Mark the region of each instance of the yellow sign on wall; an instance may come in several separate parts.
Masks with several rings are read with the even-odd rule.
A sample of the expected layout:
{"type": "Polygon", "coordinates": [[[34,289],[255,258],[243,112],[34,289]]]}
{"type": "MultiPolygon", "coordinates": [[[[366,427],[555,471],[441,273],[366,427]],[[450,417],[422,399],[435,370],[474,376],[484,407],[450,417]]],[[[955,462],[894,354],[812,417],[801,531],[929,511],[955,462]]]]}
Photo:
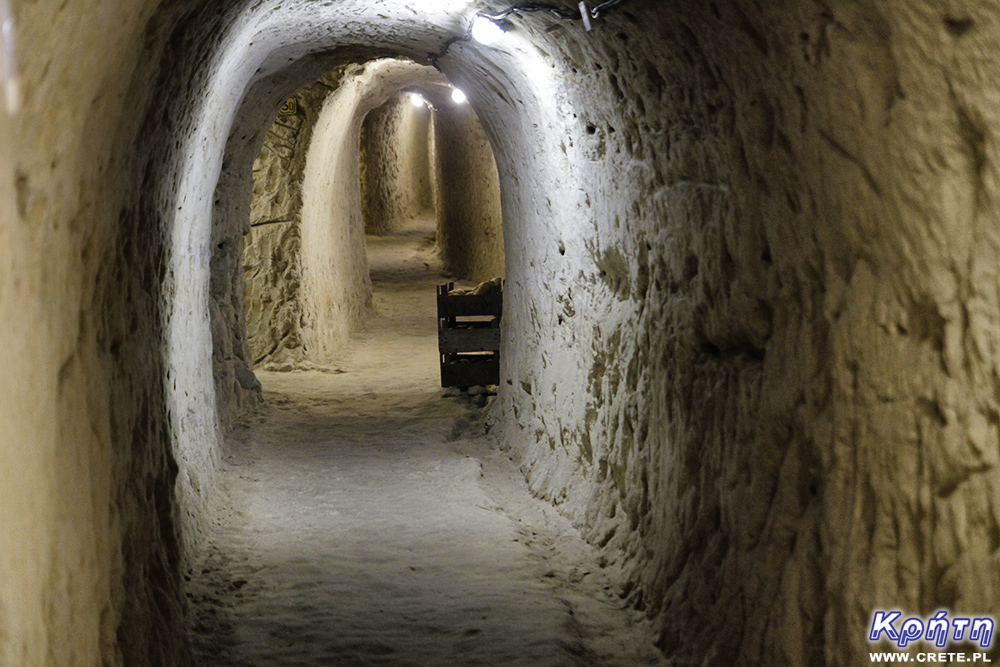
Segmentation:
{"type": "Polygon", "coordinates": [[[298,111],[298,102],[296,97],[290,97],[286,102],[281,108],[278,115],[284,116],[295,115],[298,111]]]}

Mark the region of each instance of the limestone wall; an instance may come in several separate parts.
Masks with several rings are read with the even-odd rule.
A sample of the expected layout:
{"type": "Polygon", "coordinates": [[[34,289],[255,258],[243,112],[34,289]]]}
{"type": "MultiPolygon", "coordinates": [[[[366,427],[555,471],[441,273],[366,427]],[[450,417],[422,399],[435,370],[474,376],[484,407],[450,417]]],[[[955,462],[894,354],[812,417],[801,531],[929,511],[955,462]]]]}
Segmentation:
{"type": "Polygon", "coordinates": [[[249,277],[246,283],[246,317],[248,336],[253,362],[257,364],[271,364],[283,368],[304,360],[306,352],[302,344],[301,335],[302,306],[300,296],[301,267],[300,262],[301,242],[300,227],[296,224],[284,222],[272,225],[260,225],[251,229],[243,257],[244,275],[249,277]]]}
{"type": "Polygon", "coordinates": [[[296,92],[297,113],[276,118],[265,138],[261,151],[253,166],[254,193],[251,204],[249,233],[244,237],[245,247],[242,257],[247,335],[252,365],[264,363],[283,368],[303,362],[307,354],[302,342],[301,261],[301,240],[302,180],[309,143],[324,99],[337,84],[338,72],[332,72],[296,92]]]}
{"type": "Polygon", "coordinates": [[[0,665],[186,665],[187,653],[182,630],[181,564],[174,497],[181,480],[170,437],[160,304],[165,267],[162,230],[150,214],[158,195],[148,189],[138,198],[153,169],[129,147],[147,146],[159,115],[149,111],[161,102],[151,84],[160,76],[159,61],[183,3],[177,3],[152,24],[156,3],[95,0],[75,3],[14,2],[18,62],[24,95],[20,113],[0,123],[0,326],[2,330],[0,400],[0,665]]]}
{"type": "MultiPolygon", "coordinates": [[[[674,2],[669,9],[638,2],[601,24],[602,37],[562,34],[561,71],[574,73],[566,104],[578,116],[561,138],[578,201],[563,219],[524,232],[508,229],[508,290],[527,300],[505,312],[506,336],[524,347],[508,355],[498,417],[511,444],[531,440],[522,458],[533,487],[572,515],[624,574],[621,593],[660,615],[663,648],[681,665],[854,665],[868,661],[866,634],[873,608],[897,608],[921,615],[942,607],[966,614],[998,614],[997,407],[997,249],[995,149],[998,17],[994,2],[969,3],[946,12],[930,3],[843,3],[822,9],[807,3],[770,5],[742,2],[674,2]]],[[[500,141],[501,183],[524,177],[500,141]]],[[[506,222],[525,210],[504,196],[506,222]]]]}
{"type": "Polygon", "coordinates": [[[433,207],[429,127],[431,112],[427,106],[416,107],[408,100],[409,93],[404,93],[369,113],[363,122],[360,143],[360,158],[362,201],[362,210],[366,233],[382,235],[396,228],[403,222],[433,207]]]}
{"type": "Polygon", "coordinates": [[[495,160],[487,137],[473,108],[467,104],[457,104],[450,100],[437,106],[434,116],[435,164],[436,168],[438,225],[438,245],[446,270],[455,275],[473,281],[484,281],[504,276],[504,251],[499,179],[495,160]]]}

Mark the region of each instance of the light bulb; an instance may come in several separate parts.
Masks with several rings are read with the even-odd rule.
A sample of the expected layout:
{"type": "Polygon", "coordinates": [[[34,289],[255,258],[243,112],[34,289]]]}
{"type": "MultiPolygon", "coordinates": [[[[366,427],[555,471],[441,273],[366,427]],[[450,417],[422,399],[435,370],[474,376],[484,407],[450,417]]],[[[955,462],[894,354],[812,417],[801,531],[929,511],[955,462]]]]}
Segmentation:
{"type": "Polygon", "coordinates": [[[2,83],[0,95],[5,98],[7,113],[12,116],[18,113],[20,103],[20,91],[18,83],[17,69],[15,61],[13,14],[8,0],[0,0],[0,79],[2,83]]]}
{"type": "Polygon", "coordinates": [[[415,107],[421,107],[425,105],[425,100],[421,95],[413,92],[410,96],[410,100],[411,104],[415,107]]]}
{"type": "Polygon", "coordinates": [[[472,37],[478,42],[485,45],[489,45],[498,41],[505,33],[504,29],[494,21],[484,16],[477,16],[472,23],[471,32],[472,37]]]}
{"type": "Polygon", "coordinates": [[[462,104],[467,101],[467,97],[464,92],[456,88],[452,91],[452,100],[457,104],[462,104]]]}

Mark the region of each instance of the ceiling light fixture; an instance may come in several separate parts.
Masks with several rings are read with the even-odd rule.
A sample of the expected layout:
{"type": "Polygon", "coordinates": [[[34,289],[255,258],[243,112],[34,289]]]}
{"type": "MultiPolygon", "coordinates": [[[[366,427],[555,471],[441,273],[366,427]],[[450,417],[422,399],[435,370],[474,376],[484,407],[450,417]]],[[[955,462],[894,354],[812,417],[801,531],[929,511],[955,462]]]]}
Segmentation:
{"type": "Polygon", "coordinates": [[[499,22],[483,15],[479,15],[472,22],[470,33],[473,39],[484,45],[490,45],[495,43],[505,35],[506,31],[499,22]]]}
{"type": "Polygon", "coordinates": [[[410,93],[410,100],[411,104],[415,107],[420,107],[425,106],[426,103],[424,98],[420,94],[416,93],[410,93]]]}
{"type": "Polygon", "coordinates": [[[459,89],[455,88],[452,93],[451,97],[454,102],[459,105],[463,104],[467,101],[467,97],[465,93],[459,89]]]}
{"type": "Polygon", "coordinates": [[[630,0],[605,0],[591,9],[584,0],[579,2],[577,8],[572,10],[542,2],[525,2],[511,6],[496,14],[479,13],[475,16],[464,34],[453,36],[446,41],[439,52],[427,54],[431,64],[438,69],[438,60],[445,56],[452,45],[458,42],[467,42],[472,40],[488,46],[495,43],[513,26],[507,18],[512,15],[520,15],[541,12],[546,12],[561,20],[573,20],[582,21],[585,30],[590,31],[594,28],[593,20],[602,18],[630,0]]]}

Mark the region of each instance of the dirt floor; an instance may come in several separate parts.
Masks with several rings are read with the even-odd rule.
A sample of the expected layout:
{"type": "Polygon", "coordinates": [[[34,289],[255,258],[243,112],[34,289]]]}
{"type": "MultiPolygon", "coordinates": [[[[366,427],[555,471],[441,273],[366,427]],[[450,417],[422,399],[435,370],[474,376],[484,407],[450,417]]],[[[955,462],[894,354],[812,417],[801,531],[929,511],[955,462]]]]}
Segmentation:
{"type": "Polygon", "coordinates": [[[392,237],[368,238],[377,316],[367,332],[356,336],[333,368],[303,371],[258,373],[267,397],[265,407],[230,437],[222,480],[226,501],[215,518],[216,538],[209,551],[199,555],[189,583],[194,643],[202,667],[261,666],[384,666],[555,665],[620,666],[669,664],[653,646],[648,623],[614,595],[595,554],[548,504],[532,499],[516,466],[483,429],[484,397],[449,396],[439,387],[434,284],[443,281],[437,270],[429,221],[422,219],[392,237]]]}

